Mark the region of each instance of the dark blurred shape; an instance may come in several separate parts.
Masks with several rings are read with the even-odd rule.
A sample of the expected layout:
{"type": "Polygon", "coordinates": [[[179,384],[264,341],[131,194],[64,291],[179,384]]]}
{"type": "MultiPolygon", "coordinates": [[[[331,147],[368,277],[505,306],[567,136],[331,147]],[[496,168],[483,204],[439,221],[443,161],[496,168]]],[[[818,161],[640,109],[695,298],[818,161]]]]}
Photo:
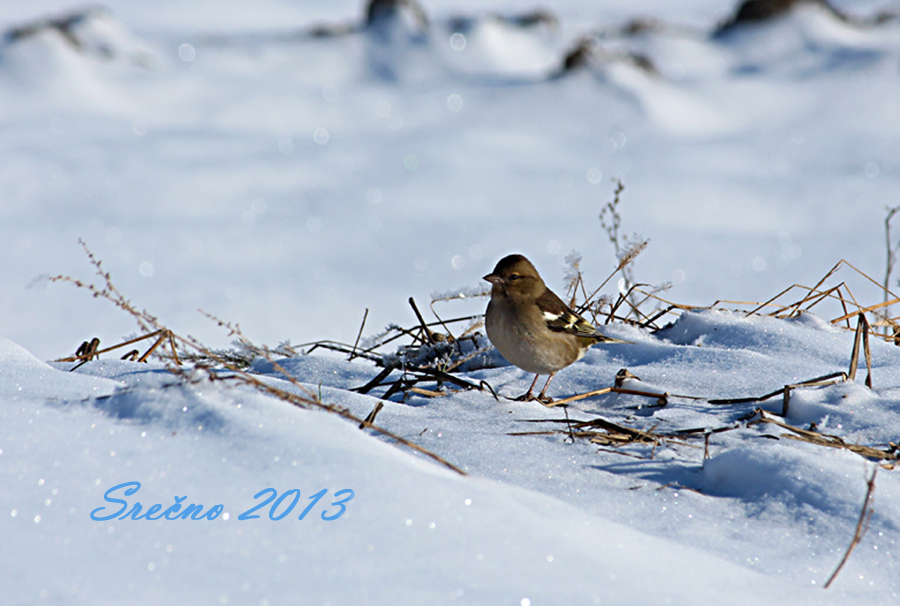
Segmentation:
{"type": "Polygon", "coordinates": [[[718,28],[715,34],[722,34],[747,25],[757,24],[776,19],[790,12],[800,5],[811,5],[820,6],[842,21],[848,21],[847,16],[832,6],[825,0],[746,0],[739,5],[736,13],[718,28]]]}
{"type": "MultiPolygon", "coordinates": [[[[10,42],[17,42],[48,30],[57,30],[72,47],[79,51],[84,51],[84,45],[81,39],[76,35],[76,29],[93,18],[109,15],[108,10],[102,6],[91,6],[58,16],[40,19],[21,25],[12,27],[4,32],[4,40],[10,42]]],[[[111,57],[115,54],[110,46],[103,46],[98,49],[103,56],[111,57]]]]}
{"type": "Polygon", "coordinates": [[[559,77],[565,74],[582,69],[588,68],[593,65],[607,65],[615,63],[629,64],[650,75],[658,75],[658,71],[650,58],[645,55],[628,51],[608,51],[602,47],[597,37],[589,35],[580,39],[571,50],[566,53],[562,65],[552,77],[559,77]]]}
{"type": "Polygon", "coordinates": [[[384,24],[405,20],[410,27],[423,31],[428,28],[428,18],[422,6],[415,0],[370,0],[366,8],[365,26],[369,28],[378,27],[384,24]]]}

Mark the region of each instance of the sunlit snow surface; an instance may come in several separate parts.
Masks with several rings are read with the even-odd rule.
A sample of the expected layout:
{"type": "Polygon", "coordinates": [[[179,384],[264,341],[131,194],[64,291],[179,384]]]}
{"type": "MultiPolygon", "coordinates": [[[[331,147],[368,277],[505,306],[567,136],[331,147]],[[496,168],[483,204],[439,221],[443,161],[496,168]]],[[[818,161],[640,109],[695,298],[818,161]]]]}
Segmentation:
{"type": "MultiPolygon", "coordinates": [[[[616,3],[568,2],[554,8],[557,21],[520,29],[505,18],[522,10],[507,3],[426,3],[429,22],[358,32],[363,7],[348,3],[147,3],[121,1],[72,26],[78,45],[55,29],[0,44],[0,272],[0,392],[0,530],[5,604],[567,603],[792,604],[895,602],[899,594],[900,488],[892,471],[879,472],[869,531],[828,593],[821,589],[852,538],[872,464],[851,453],[788,440],[773,426],[755,425],[713,435],[705,461],[702,441],[611,453],[561,434],[515,436],[511,433],[563,428],[564,411],[473,392],[387,403],[377,422],[467,470],[465,478],[326,413],[305,411],[225,381],[187,383],[160,367],[103,359],[69,372],[70,364],[47,362],[97,334],[108,344],[135,330],[130,316],[87,294],[39,276],[92,274],[76,240],[83,237],[125,294],[174,329],[223,346],[228,337],[197,308],[241,324],[249,337],[270,344],[327,338],[352,341],[366,307],[370,329],[414,320],[405,300],[477,285],[501,255],[522,251],[559,290],[565,254],[579,249],[589,283],[600,283],[616,262],[596,215],[623,179],[622,228],[652,239],[634,270],[644,283],[676,282],[666,297],[700,305],[719,299],[764,300],[793,283],[813,284],[842,257],[877,278],[883,271],[883,218],[900,184],[900,23],[858,28],[808,5],[769,25],[715,37],[712,31],[732,10],[719,3],[616,3]],[[225,511],[216,521],[91,520],[107,489],[132,480],[142,485],[134,500],[168,507],[176,496],[225,511]],[[655,75],[626,61],[598,59],[578,72],[555,78],[566,52],[587,32],[605,32],[606,58],[635,53],[651,59],[655,75]],[[279,521],[237,519],[266,488],[301,491],[296,512],[279,521]],[[626,19],[657,16],[673,26],[623,38],[610,35],[626,19]],[[343,488],[355,491],[341,518],[323,521],[343,488]],[[296,515],[322,489],[330,491],[302,522],[296,515]],[[342,36],[310,37],[311,27],[345,28],[342,36]]],[[[553,381],[554,397],[608,386],[622,367],[640,377],[633,387],[709,399],[757,396],[796,382],[847,369],[853,335],[813,316],[778,321],[722,312],[687,313],[657,335],[612,325],[608,332],[633,344],[598,346],[553,381]]],[[[786,422],[881,448],[900,437],[900,350],[873,342],[873,391],[859,381],[794,391],[786,422]]],[[[733,427],[758,404],[723,406],[676,396],[663,408],[635,396],[609,395],[572,404],[567,414],[662,430],[733,427]]],[[[326,400],[365,417],[378,398],[351,393],[379,371],[367,362],[312,356],[282,361],[285,368],[326,400]]],[[[66,4],[44,1],[0,6],[4,28],[66,13],[66,4]]],[[[465,372],[510,397],[526,391],[531,378],[512,366],[465,372]]],[[[288,388],[269,363],[252,366],[265,380],[288,388]]],[[[865,17],[883,5],[845,2],[842,8],[865,17]]],[[[864,305],[880,301],[877,289],[853,289],[864,305]]],[[[782,411],[776,397],[762,407],[782,411]]]]}

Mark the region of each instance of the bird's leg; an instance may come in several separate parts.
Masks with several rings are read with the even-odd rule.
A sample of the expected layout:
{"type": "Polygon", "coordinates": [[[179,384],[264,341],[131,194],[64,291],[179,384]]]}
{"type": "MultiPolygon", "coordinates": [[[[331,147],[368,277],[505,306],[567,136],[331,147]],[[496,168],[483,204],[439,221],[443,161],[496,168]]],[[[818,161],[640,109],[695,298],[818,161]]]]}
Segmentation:
{"type": "Polygon", "coordinates": [[[552,379],[555,375],[555,373],[551,373],[548,378],[548,379],[540,393],[536,399],[545,404],[550,404],[553,400],[551,397],[546,395],[545,393],[552,379]]]}
{"type": "Polygon", "coordinates": [[[539,376],[537,373],[529,389],[526,393],[514,399],[517,401],[530,401],[535,399],[533,393],[533,389],[536,383],[539,376]]]}

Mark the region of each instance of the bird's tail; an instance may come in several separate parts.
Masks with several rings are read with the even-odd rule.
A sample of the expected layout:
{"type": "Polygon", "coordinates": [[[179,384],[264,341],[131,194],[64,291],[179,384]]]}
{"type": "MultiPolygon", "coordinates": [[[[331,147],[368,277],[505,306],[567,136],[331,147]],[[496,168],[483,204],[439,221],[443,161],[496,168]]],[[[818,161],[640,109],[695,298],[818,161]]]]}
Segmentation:
{"type": "Polygon", "coordinates": [[[583,335],[592,339],[597,343],[610,343],[629,344],[633,344],[633,342],[612,337],[603,334],[595,330],[594,332],[588,335],[583,335]]]}

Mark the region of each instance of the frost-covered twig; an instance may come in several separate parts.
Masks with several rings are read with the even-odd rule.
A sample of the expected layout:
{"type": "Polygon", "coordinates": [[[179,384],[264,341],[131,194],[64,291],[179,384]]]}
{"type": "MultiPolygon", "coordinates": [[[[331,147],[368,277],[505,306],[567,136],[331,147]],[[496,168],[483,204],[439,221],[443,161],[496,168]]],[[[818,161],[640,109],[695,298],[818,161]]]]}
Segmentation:
{"type": "Polygon", "coordinates": [[[636,309],[644,302],[638,302],[632,290],[636,283],[633,271],[633,261],[648,247],[649,241],[638,234],[634,234],[630,237],[621,235],[620,231],[622,220],[618,208],[624,188],[622,181],[616,181],[617,185],[612,201],[605,203],[599,215],[601,225],[614,249],[618,261],[617,265],[602,283],[589,294],[586,291],[580,267],[581,256],[574,252],[565,258],[570,269],[566,275],[567,295],[570,299],[570,304],[580,314],[595,306],[595,299],[603,289],[615,275],[621,273],[623,280],[621,291],[628,292],[632,309],[636,309]],[[575,307],[575,296],[580,287],[584,300],[579,306],[575,307]]]}
{"type": "Polygon", "coordinates": [[[617,179],[613,200],[609,202],[603,207],[599,216],[601,224],[614,248],[619,264],[615,272],[621,271],[625,282],[625,289],[629,288],[635,283],[632,264],[633,260],[645,249],[649,241],[637,234],[633,234],[630,238],[620,234],[622,220],[618,207],[621,201],[621,195],[625,188],[623,183],[617,179]]]}
{"type": "Polygon", "coordinates": [[[45,278],[51,282],[68,282],[79,288],[87,289],[96,298],[102,298],[108,300],[121,309],[129,313],[138,323],[141,330],[145,332],[150,332],[164,328],[159,324],[158,319],[150,314],[145,310],[137,310],[131,302],[113,285],[109,272],[105,271],[100,260],[96,257],[83,240],[79,238],[79,242],[98,276],[103,279],[104,286],[100,287],[65,275],[58,275],[45,278]]]}

